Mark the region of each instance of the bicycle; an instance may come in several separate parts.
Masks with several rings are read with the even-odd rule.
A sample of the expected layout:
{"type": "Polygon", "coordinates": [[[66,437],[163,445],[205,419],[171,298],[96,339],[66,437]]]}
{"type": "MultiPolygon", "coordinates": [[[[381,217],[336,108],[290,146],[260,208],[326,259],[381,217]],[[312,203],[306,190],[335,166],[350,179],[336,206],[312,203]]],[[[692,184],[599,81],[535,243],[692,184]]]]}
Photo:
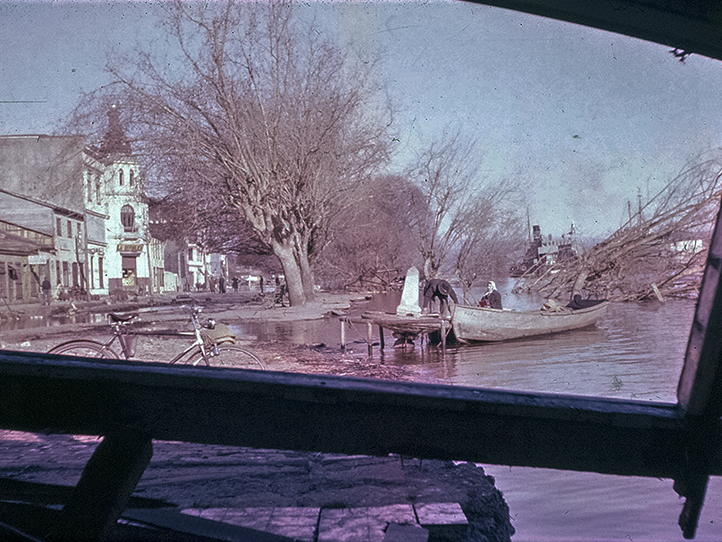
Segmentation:
{"type": "Polygon", "coordinates": [[[112,327],[112,336],[106,343],[89,339],[75,339],[64,342],[55,346],[48,351],[49,354],[70,355],[91,358],[120,359],[120,355],[111,347],[117,340],[120,346],[122,356],[128,361],[135,356],[137,336],[195,336],[195,341],[182,352],[169,361],[169,364],[189,364],[195,366],[202,362],[207,366],[222,366],[238,368],[248,368],[266,370],[263,362],[252,352],[235,344],[235,337],[227,327],[210,319],[203,325],[200,321],[201,307],[190,305],[190,316],[194,329],[192,333],[176,333],[129,330],[127,326],[138,317],[138,313],[107,313],[112,327]]]}

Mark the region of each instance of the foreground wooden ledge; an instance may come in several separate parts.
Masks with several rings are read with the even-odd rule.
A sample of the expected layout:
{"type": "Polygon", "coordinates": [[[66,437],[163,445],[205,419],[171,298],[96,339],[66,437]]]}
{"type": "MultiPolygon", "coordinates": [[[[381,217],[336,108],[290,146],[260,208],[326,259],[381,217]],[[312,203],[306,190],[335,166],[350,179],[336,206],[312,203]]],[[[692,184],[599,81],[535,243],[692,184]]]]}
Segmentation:
{"type": "Polygon", "coordinates": [[[540,467],[675,479],[680,493],[688,497],[689,509],[694,526],[702,503],[708,474],[722,474],[719,424],[700,426],[679,405],[485,389],[262,371],[184,367],[155,363],[93,360],[43,354],[0,351],[0,428],[34,432],[101,435],[105,437],[88,464],[49,540],[93,540],[108,537],[152,456],[152,439],[254,447],[376,455],[395,453],[421,458],[453,459],[492,464],[540,467]]]}
{"type": "MultiPolygon", "coordinates": [[[[155,363],[94,361],[29,353],[0,352],[0,427],[24,431],[100,435],[139,433],[155,439],[255,447],[379,455],[395,453],[419,457],[674,478],[683,472],[691,429],[679,407],[673,404],[555,395],[275,372],[169,366],[155,363]]],[[[713,474],[722,474],[722,464],[715,455],[713,474]]]]}

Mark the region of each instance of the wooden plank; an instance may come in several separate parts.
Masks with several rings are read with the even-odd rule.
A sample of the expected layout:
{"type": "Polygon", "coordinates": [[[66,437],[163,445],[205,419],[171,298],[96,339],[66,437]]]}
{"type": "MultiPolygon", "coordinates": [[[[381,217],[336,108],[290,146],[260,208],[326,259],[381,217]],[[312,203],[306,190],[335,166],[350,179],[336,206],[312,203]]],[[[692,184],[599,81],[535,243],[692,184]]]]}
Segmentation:
{"type": "Polygon", "coordinates": [[[705,0],[627,0],[621,5],[614,2],[602,2],[595,0],[474,0],[476,3],[524,12],[627,35],[710,57],[722,60],[722,39],[719,28],[719,2],[705,0]]]}
{"type": "MultiPolygon", "coordinates": [[[[508,465],[520,465],[623,474],[677,478],[682,475],[690,428],[685,425],[683,411],[672,404],[480,389],[463,387],[231,369],[180,367],[141,362],[93,361],[32,353],[0,352],[0,427],[8,429],[105,435],[120,430],[136,430],[157,439],[269,448],[377,455],[395,453],[422,458],[454,459],[508,465]]],[[[718,442],[711,439],[710,472],[721,473],[718,442]]]]}
{"type": "Polygon", "coordinates": [[[717,332],[722,328],[722,288],[719,283],[722,278],[722,213],[717,218],[717,222],[709,250],[708,259],[687,347],[683,369],[680,378],[677,391],[678,401],[690,417],[716,418],[722,415],[722,371],[720,371],[720,361],[722,357],[722,333],[717,332]]]}
{"type": "Polygon", "coordinates": [[[106,540],[114,528],[129,499],[152,456],[152,441],[148,435],[134,430],[112,431],[99,445],[84,469],[80,480],[71,493],[70,498],[64,505],[59,521],[49,540],[61,542],[69,540],[80,541],[106,540]]]}

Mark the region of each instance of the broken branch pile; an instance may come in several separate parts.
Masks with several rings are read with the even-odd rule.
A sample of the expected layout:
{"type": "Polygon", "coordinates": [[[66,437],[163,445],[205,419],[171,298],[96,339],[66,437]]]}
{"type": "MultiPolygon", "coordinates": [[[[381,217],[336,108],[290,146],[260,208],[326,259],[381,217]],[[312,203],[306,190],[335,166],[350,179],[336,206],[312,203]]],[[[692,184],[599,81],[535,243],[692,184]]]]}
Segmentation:
{"type": "Polygon", "coordinates": [[[560,298],[581,292],[587,297],[604,298],[616,301],[633,301],[656,298],[662,300],[666,297],[697,297],[721,195],[722,155],[718,152],[715,156],[686,167],[655,196],[643,206],[640,198],[638,211],[623,225],[609,237],[575,260],[559,262],[542,268],[534,274],[523,276],[516,290],[541,293],[550,298],[560,298]]]}

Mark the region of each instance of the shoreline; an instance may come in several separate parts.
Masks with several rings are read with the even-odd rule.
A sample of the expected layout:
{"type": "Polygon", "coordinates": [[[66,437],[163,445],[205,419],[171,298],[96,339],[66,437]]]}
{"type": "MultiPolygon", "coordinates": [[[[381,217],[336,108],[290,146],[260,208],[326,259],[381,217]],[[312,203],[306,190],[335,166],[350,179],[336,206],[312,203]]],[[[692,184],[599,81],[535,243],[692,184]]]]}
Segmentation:
{"type": "MultiPolygon", "coordinates": [[[[399,457],[345,456],[313,452],[266,450],[156,441],[153,458],[134,495],[166,500],[180,509],[199,506],[203,508],[246,507],[261,502],[282,506],[356,507],[419,502],[459,502],[471,526],[457,541],[481,541],[510,542],[513,532],[508,507],[493,478],[486,475],[481,465],[460,462],[406,458],[399,457]]],[[[43,435],[0,430],[0,476],[24,481],[73,485],[77,482],[83,467],[100,438],[65,435],[43,435]]],[[[381,359],[368,359],[365,346],[356,354],[320,345],[307,345],[278,341],[257,342],[240,340],[242,344],[261,356],[270,371],[294,372],[413,382],[438,382],[408,367],[385,365],[381,359]]],[[[302,307],[275,307],[259,296],[199,293],[192,298],[204,306],[203,317],[211,317],[227,325],[244,322],[316,320],[344,313],[354,304],[369,301],[371,293],[320,293],[316,301],[302,307]]],[[[85,338],[108,337],[108,326],[104,323],[29,328],[0,333],[0,348],[21,351],[45,351],[52,346],[80,334],[85,338]]],[[[187,326],[187,314],[180,304],[166,299],[164,305],[153,305],[157,310],[142,309],[143,322],[150,324],[187,326]]],[[[174,340],[145,337],[137,342],[140,359],[155,359],[175,350],[174,340]]],[[[132,312],[132,304],[105,305],[102,312],[132,312]]],[[[97,305],[93,307],[77,306],[78,314],[87,309],[97,313],[97,305]]],[[[41,312],[49,307],[38,306],[41,312]]]]}

